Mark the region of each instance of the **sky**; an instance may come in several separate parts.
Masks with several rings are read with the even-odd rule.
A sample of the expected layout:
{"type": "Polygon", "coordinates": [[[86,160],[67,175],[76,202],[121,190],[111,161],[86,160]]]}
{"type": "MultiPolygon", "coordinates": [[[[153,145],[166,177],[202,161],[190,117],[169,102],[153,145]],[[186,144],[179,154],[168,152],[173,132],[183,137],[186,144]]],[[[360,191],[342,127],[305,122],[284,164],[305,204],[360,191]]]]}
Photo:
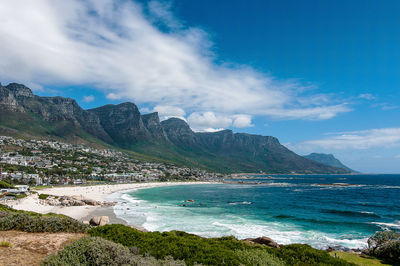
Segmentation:
{"type": "Polygon", "coordinates": [[[74,98],[84,109],[130,101],[136,103],[142,113],[158,111],[161,118],[178,117],[186,120],[194,131],[215,131],[228,128],[238,132],[275,136],[286,146],[301,155],[316,152],[333,154],[349,167],[366,173],[400,173],[400,18],[400,2],[393,0],[374,1],[252,0],[187,1],[183,0],[70,0],[0,1],[0,83],[5,84],[12,82],[23,83],[42,96],[61,96],[74,98]]]}

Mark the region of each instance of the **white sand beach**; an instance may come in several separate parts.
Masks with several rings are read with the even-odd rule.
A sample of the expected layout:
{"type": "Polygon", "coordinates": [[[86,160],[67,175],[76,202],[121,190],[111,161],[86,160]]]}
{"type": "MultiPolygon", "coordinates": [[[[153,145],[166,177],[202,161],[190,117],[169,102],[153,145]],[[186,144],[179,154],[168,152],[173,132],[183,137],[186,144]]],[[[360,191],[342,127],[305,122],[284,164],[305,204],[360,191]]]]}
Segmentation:
{"type": "MultiPolygon", "coordinates": [[[[157,187],[164,186],[184,185],[195,184],[207,184],[218,183],[216,182],[155,182],[151,183],[132,183],[126,184],[104,185],[82,186],[54,187],[39,190],[38,193],[43,194],[47,194],[57,196],[81,196],[85,198],[103,202],[106,201],[106,196],[119,191],[157,187]]],[[[15,209],[19,210],[32,211],[44,214],[47,213],[52,213],[63,214],[79,220],[89,217],[91,213],[103,207],[97,206],[52,206],[40,204],[40,201],[37,194],[33,194],[21,200],[13,201],[9,201],[7,205],[15,209]]]]}

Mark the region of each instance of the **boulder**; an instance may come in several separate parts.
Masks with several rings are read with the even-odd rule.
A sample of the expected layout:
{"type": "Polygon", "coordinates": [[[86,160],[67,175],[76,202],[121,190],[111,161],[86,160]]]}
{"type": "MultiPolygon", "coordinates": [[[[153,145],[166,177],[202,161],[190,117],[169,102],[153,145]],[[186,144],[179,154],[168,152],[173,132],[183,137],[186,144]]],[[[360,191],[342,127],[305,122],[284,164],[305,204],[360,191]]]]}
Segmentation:
{"type": "Polygon", "coordinates": [[[109,223],[110,221],[108,216],[102,216],[100,222],[100,224],[98,225],[103,226],[109,223]]]}
{"type": "Polygon", "coordinates": [[[93,206],[101,205],[102,204],[97,201],[90,199],[84,199],[82,200],[85,204],[93,206]]]}
{"type": "Polygon", "coordinates": [[[110,221],[108,216],[97,216],[99,217],[94,217],[89,221],[90,225],[95,226],[103,226],[109,223],[110,221]]]}
{"type": "Polygon", "coordinates": [[[248,238],[243,241],[245,241],[257,244],[267,245],[268,246],[276,248],[280,248],[279,244],[275,242],[275,241],[268,237],[262,236],[264,237],[252,238],[248,238]]]}

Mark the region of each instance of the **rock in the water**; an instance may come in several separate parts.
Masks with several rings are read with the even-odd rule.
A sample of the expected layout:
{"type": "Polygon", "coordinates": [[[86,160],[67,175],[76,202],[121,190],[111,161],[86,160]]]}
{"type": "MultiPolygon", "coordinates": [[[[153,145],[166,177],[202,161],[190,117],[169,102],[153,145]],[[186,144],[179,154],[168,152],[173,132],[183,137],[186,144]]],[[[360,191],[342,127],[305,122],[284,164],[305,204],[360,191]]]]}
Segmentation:
{"type": "Polygon", "coordinates": [[[248,238],[243,241],[253,242],[251,243],[253,243],[265,245],[276,248],[280,248],[279,244],[275,242],[275,241],[268,237],[262,236],[264,237],[252,238],[248,238]]]}

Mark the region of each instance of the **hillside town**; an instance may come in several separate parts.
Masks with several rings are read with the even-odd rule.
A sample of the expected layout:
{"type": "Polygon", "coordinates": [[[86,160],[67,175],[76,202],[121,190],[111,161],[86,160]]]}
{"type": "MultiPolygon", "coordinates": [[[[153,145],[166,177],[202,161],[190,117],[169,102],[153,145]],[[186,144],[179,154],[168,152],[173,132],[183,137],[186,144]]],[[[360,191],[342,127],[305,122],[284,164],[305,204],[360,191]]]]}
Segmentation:
{"type": "Polygon", "coordinates": [[[0,179],[15,184],[40,185],[54,185],[64,184],[75,185],[86,184],[92,182],[109,182],[116,183],[162,181],[179,180],[194,180],[198,181],[215,180],[219,180],[225,178],[224,174],[212,173],[198,169],[178,166],[164,163],[148,162],[138,160],[127,154],[122,152],[108,149],[98,149],[84,145],[77,145],[51,140],[22,139],[6,136],[0,136],[0,179]]]}

